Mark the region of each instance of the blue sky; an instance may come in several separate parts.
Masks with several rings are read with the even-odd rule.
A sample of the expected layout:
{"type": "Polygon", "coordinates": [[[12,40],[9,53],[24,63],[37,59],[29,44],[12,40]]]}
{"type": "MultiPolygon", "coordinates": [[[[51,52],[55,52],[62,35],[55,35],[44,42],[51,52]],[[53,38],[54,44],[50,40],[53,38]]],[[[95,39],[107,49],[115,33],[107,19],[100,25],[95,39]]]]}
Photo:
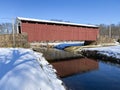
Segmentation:
{"type": "Polygon", "coordinates": [[[120,0],[0,0],[0,19],[3,18],[16,18],[17,16],[22,17],[32,18],[48,20],[52,19],[56,19],[60,20],[69,21],[74,23],[89,24],[115,24],[120,23],[120,0]]]}

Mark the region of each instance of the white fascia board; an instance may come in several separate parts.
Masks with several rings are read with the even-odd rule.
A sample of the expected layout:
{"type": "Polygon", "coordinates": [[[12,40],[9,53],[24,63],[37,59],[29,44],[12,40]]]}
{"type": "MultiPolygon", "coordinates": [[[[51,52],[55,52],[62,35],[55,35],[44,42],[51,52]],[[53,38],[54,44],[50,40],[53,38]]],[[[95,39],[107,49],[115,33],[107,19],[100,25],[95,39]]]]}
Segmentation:
{"type": "Polygon", "coordinates": [[[29,18],[17,17],[18,21],[19,20],[32,21],[37,22],[50,23],[56,24],[67,25],[79,26],[92,27],[97,27],[95,28],[99,27],[95,25],[83,24],[72,23],[64,22],[53,21],[45,20],[35,19],[29,18]]]}

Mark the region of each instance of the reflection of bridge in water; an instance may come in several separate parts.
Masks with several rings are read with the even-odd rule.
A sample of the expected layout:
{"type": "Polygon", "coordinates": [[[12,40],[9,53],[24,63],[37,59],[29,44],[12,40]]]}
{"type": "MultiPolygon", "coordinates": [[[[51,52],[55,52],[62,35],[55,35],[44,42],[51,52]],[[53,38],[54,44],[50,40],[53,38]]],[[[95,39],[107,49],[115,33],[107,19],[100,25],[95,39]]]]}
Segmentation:
{"type": "Polygon", "coordinates": [[[98,69],[98,62],[94,60],[86,58],[83,58],[79,59],[75,59],[63,61],[60,61],[51,63],[57,71],[57,73],[60,77],[64,77],[79,73],[81,73],[93,70],[98,69]]]}
{"type": "Polygon", "coordinates": [[[50,62],[58,61],[61,60],[59,61],[66,59],[64,60],[74,58],[79,58],[84,57],[80,54],[77,54],[72,52],[68,52],[61,50],[50,48],[43,47],[41,48],[33,48],[33,50],[39,52],[43,53],[43,56],[50,62]]]}
{"type": "Polygon", "coordinates": [[[86,58],[82,58],[81,55],[70,52],[66,52],[62,50],[60,50],[49,48],[50,49],[44,48],[38,48],[34,49],[35,51],[42,52],[44,56],[54,67],[57,71],[58,75],[61,77],[69,76],[75,74],[89,71],[93,70],[98,69],[98,62],[94,60],[86,58]]]}

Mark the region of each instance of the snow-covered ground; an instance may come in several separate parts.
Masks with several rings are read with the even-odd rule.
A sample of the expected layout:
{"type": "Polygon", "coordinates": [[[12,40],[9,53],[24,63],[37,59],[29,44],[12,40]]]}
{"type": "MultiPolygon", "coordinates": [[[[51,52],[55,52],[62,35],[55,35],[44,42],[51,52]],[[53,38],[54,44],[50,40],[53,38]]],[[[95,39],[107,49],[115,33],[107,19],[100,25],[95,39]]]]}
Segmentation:
{"type": "Polygon", "coordinates": [[[15,48],[0,48],[0,90],[65,90],[64,85],[63,87],[62,82],[59,78],[58,80],[56,73],[55,75],[56,70],[48,63],[42,55],[41,53],[37,53],[29,49],[15,48]]]}
{"type": "Polygon", "coordinates": [[[62,42],[54,42],[42,43],[36,43],[38,42],[34,43],[31,43],[31,46],[37,45],[38,47],[40,45],[45,46],[50,45],[55,46],[61,44],[84,44],[84,41],[64,41],[62,42]]]}
{"type": "Polygon", "coordinates": [[[112,46],[104,47],[92,48],[88,48],[84,50],[92,50],[90,51],[97,50],[98,52],[98,53],[106,55],[110,57],[112,57],[120,59],[120,45],[115,45],[117,46],[112,46]]]}

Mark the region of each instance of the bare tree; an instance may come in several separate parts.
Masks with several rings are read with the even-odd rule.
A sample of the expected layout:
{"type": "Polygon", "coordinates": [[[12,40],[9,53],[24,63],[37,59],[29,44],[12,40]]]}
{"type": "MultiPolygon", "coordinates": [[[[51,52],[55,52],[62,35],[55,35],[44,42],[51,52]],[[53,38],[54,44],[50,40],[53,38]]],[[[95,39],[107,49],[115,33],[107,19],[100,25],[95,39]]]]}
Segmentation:
{"type": "Polygon", "coordinates": [[[8,34],[12,33],[12,24],[10,23],[1,23],[0,26],[0,34],[8,34]]]}
{"type": "Polygon", "coordinates": [[[110,36],[111,39],[111,37],[116,39],[120,38],[120,23],[118,24],[112,24],[108,25],[102,24],[99,25],[100,29],[100,35],[103,36],[110,36]]]}

